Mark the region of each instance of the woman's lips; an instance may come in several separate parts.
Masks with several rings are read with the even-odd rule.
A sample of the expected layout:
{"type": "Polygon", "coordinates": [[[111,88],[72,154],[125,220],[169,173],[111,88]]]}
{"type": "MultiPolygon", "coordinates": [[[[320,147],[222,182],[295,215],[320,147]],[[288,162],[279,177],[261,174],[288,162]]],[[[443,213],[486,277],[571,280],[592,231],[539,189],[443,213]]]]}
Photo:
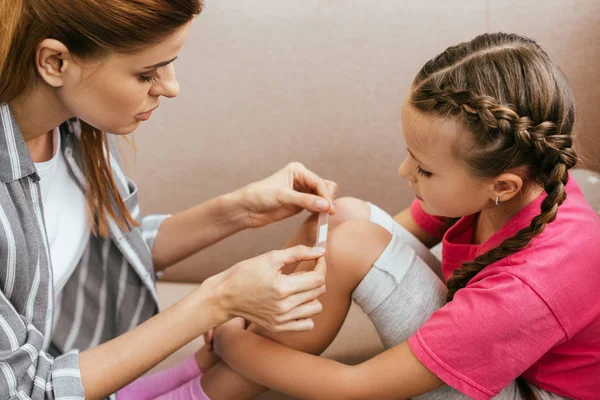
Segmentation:
{"type": "Polygon", "coordinates": [[[142,113],[136,115],[136,119],[141,120],[139,121],[144,121],[148,120],[151,117],[152,113],[158,106],[156,106],[156,107],[146,112],[142,113]]]}

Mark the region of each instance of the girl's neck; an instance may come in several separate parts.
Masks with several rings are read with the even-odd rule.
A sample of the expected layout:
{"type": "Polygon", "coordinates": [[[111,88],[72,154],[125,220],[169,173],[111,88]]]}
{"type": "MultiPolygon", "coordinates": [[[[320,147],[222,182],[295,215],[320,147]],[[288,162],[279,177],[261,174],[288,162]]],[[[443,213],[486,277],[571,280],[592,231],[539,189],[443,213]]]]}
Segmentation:
{"type": "Polygon", "coordinates": [[[34,89],[25,94],[21,95],[9,103],[13,114],[18,126],[30,152],[33,162],[47,161],[49,155],[52,156],[52,130],[72,116],[68,113],[67,109],[57,96],[54,88],[50,88],[46,85],[42,83],[37,85],[34,89]]]}
{"type": "Polygon", "coordinates": [[[532,185],[508,201],[501,203],[497,206],[494,204],[483,209],[475,218],[475,224],[473,232],[473,244],[480,244],[485,242],[505,225],[520,211],[536,199],[539,195],[543,193],[544,189],[538,186],[532,185]]]}

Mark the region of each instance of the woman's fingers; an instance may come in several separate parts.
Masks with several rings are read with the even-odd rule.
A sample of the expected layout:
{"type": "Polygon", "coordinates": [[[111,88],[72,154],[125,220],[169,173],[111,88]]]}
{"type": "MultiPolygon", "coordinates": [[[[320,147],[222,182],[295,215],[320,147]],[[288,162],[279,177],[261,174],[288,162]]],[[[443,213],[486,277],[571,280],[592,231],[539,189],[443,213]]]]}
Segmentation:
{"type": "MultiPolygon", "coordinates": [[[[331,193],[333,201],[334,200],[337,198],[338,189],[338,187],[337,183],[334,182],[329,180],[326,180],[327,185],[330,193],[331,193]]],[[[330,214],[336,213],[335,212],[335,204],[332,200],[332,203],[333,213],[330,212],[330,214]]]]}
{"type": "Polygon", "coordinates": [[[297,306],[293,308],[288,312],[278,317],[282,324],[293,320],[306,319],[311,317],[322,312],[323,307],[319,300],[315,298],[315,299],[297,306]]]}
{"type": "Polygon", "coordinates": [[[295,308],[301,305],[309,302],[316,299],[322,295],[326,292],[326,286],[324,285],[317,288],[290,296],[281,302],[281,314],[286,314],[295,308]]]}
{"type": "Polygon", "coordinates": [[[279,279],[280,282],[278,286],[279,288],[278,293],[281,297],[281,299],[288,298],[293,295],[299,294],[316,289],[319,289],[325,285],[325,278],[321,273],[312,271],[302,273],[293,275],[282,275],[279,279]]]}
{"type": "Polygon", "coordinates": [[[325,292],[326,270],[326,264],[325,257],[320,257],[317,261],[313,271],[305,271],[295,272],[289,275],[281,275],[279,279],[287,289],[287,297],[285,300],[288,310],[300,304],[307,302],[319,296],[325,292]]]}
{"type": "Polygon", "coordinates": [[[291,332],[308,331],[314,329],[314,321],[309,318],[303,319],[293,320],[280,324],[274,326],[270,330],[274,332],[291,332]]]}
{"type": "Polygon", "coordinates": [[[290,205],[313,212],[324,212],[330,209],[332,203],[322,197],[312,194],[296,191],[292,189],[285,189],[279,198],[282,204],[290,205]]]}
{"type": "MultiPolygon", "coordinates": [[[[287,249],[274,251],[237,264],[228,270],[207,280],[224,290],[222,305],[224,310],[224,316],[240,316],[270,330],[301,330],[310,329],[306,322],[288,324],[290,319],[304,320],[320,311],[320,304],[315,299],[325,292],[325,280],[326,264],[323,255],[325,250],[312,248],[307,246],[295,246],[287,249]],[[317,259],[315,270],[303,272],[292,275],[283,275],[280,270],[287,265],[303,261],[312,261],[317,259]]],[[[209,349],[211,338],[209,332],[205,337],[209,349]]]]}
{"type": "Polygon", "coordinates": [[[318,248],[301,245],[285,248],[287,249],[273,251],[270,253],[271,261],[276,268],[280,270],[287,265],[303,261],[308,261],[315,260],[323,255],[326,249],[322,248],[318,248]]]}
{"type": "MultiPolygon", "coordinates": [[[[292,171],[294,182],[294,189],[298,186],[303,189],[297,192],[310,191],[315,193],[317,198],[320,197],[325,200],[328,204],[324,206],[324,203],[317,203],[318,199],[314,199],[315,196],[303,197],[303,204],[309,205],[316,204],[314,205],[322,204],[321,207],[314,209],[315,208],[302,207],[315,212],[321,212],[329,210],[330,214],[335,213],[335,207],[333,202],[335,198],[335,192],[337,192],[337,186],[334,182],[323,179],[300,163],[292,163],[290,167],[292,171]]],[[[302,198],[298,197],[299,201],[302,198]]],[[[295,205],[302,206],[300,204],[295,205]]]]}
{"type": "Polygon", "coordinates": [[[327,264],[326,260],[324,256],[323,256],[319,258],[318,258],[315,266],[313,270],[313,271],[318,273],[325,277],[327,272],[327,264]]]}

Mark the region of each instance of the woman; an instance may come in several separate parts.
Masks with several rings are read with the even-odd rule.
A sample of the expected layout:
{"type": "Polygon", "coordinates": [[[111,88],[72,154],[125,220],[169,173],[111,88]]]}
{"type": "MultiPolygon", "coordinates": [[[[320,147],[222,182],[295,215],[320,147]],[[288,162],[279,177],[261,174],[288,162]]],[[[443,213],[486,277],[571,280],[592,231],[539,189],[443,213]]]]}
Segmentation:
{"type": "Polygon", "coordinates": [[[140,218],[136,186],[121,172],[112,135],[128,135],[158,107],[160,97],[176,97],[179,89],[172,64],[187,37],[193,18],[203,9],[200,0],[113,0],[100,2],[89,0],[11,0],[0,2],[0,148],[0,178],[5,189],[0,196],[0,272],[1,398],[104,398],[129,383],[189,341],[234,316],[241,316],[274,331],[290,331],[312,329],[311,315],[321,311],[317,297],[324,292],[324,260],[312,272],[286,277],[279,272],[287,264],[320,258],[324,250],[300,246],[246,260],[204,282],[199,289],[158,316],[154,274],[241,229],[260,227],[306,210],[335,212],[331,205],[335,184],[322,179],[295,162],[271,177],[172,216],[151,216],[140,218]]]}

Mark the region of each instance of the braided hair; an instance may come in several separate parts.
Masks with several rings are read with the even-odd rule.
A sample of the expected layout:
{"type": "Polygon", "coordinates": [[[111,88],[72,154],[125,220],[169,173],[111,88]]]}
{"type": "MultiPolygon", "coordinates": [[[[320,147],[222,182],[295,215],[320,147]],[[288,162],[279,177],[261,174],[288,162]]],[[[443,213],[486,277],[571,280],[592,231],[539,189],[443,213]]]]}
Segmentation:
{"type": "MultiPolygon", "coordinates": [[[[494,248],[457,268],[447,283],[448,289],[447,301],[452,301],[456,293],[487,266],[524,248],[556,218],[559,207],[566,198],[565,186],[568,180],[568,170],[576,164],[578,158],[572,147],[574,116],[574,103],[571,89],[564,75],[535,41],[515,34],[496,33],[480,35],[471,41],[451,47],[425,64],[414,80],[409,103],[422,112],[454,117],[462,121],[471,133],[472,148],[460,155],[474,175],[482,177],[494,177],[511,168],[524,167],[526,180],[543,187],[547,195],[541,204],[540,214],[533,218],[530,224],[494,248]]],[[[519,387],[527,399],[535,397],[523,380],[518,379],[519,387]]]]}

